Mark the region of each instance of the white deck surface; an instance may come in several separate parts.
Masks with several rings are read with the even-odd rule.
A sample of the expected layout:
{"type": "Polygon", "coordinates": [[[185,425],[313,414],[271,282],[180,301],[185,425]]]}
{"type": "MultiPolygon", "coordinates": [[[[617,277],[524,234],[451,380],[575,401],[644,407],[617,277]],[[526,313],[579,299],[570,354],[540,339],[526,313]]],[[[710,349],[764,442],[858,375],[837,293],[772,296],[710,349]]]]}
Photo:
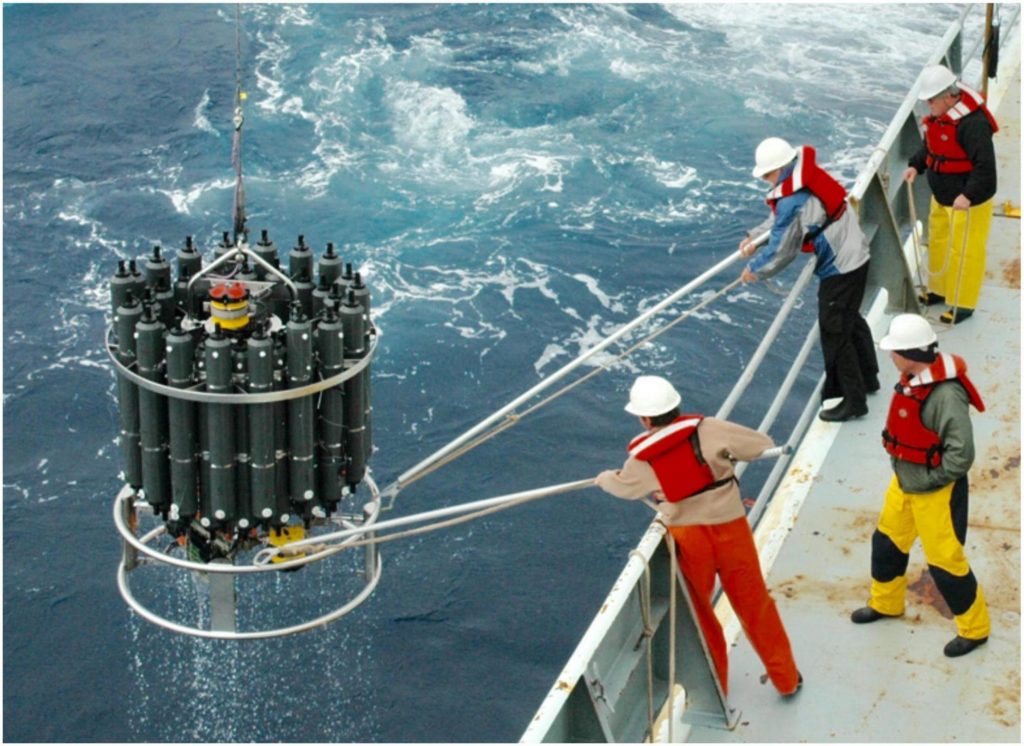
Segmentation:
{"type": "MultiPolygon", "coordinates": [[[[918,542],[911,552],[907,614],[901,619],[860,626],[849,622],[849,614],[869,598],[871,537],[892,470],[879,441],[896,373],[885,352],[879,355],[883,390],[869,398],[869,416],[840,426],[816,421],[795,460],[774,504],[758,532],[759,547],[785,535],[777,551],[762,552],[770,566],[768,583],[786,624],[806,685],[793,700],[783,701],[763,678],[764,668],[741,633],[730,654],[730,703],[743,713],[734,732],[693,727],[689,741],[816,742],[1020,742],[1021,681],[1020,422],[1021,359],[1020,220],[1002,216],[1005,201],[1020,208],[1020,70],[997,105],[996,117],[1001,127],[996,139],[1000,186],[988,249],[986,280],[975,317],[951,329],[939,331],[940,349],[962,355],[989,409],[973,417],[977,455],[970,477],[970,514],[966,552],[989,604],[993,632],[987,644],[963,658],[945,658],[941,648],[957,633],[951,616],[930,577],[918,542]],[[783,503],[803,502],[794,521],[783,503]],[[811,450],[828,450],[823,463],[811,450]]],[[[718,610],[729,631],[738,631],[724,600],[718,610]]],[[[890,317],[881,315],[872,325],[876,340],[884,334],[890,317]]],[[[933,307],[935,317],[945,307],[933,307]]]]}

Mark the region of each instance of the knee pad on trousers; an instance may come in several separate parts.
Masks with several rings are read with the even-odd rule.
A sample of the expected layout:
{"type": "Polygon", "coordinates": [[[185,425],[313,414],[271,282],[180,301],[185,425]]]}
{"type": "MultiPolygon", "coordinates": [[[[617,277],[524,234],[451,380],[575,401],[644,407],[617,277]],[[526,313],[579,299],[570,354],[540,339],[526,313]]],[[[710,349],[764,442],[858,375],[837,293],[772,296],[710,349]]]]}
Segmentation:
{"type": "Polygon", "coordinates": [[[871,575],[874,580],[881,582],[889,582],[906,574],[909,559],[909,554],[901,551],[888,535],[876,529],[872,537],[871,575]]]}
{"type": "Polygon", "coordinates": [[[928,564],[929,569],[937,587],[953,614],[958,616],[967,612],[975,601],[978,585],[976,579],[971,570],[964,576],[956,576],[936,566],[928,564]]]}

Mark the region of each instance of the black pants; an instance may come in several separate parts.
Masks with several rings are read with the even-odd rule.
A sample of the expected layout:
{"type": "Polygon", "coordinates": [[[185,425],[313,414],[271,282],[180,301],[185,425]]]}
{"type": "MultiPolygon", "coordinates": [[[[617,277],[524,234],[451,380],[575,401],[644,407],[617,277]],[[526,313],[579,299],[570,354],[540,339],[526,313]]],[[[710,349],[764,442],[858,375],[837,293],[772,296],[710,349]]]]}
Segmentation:
{"type": "Polygon", "coordinates": [[[857,406],[866,404],[865,383],[878,375],[878,367],[871,331],[859,311],[866,285],[869,262],[861,267],[849,273],[826,278],[820,281],[818,296],[818,315],[826,378],[823,391],[823,399],[842,396],[847,403],[857,406]]]}

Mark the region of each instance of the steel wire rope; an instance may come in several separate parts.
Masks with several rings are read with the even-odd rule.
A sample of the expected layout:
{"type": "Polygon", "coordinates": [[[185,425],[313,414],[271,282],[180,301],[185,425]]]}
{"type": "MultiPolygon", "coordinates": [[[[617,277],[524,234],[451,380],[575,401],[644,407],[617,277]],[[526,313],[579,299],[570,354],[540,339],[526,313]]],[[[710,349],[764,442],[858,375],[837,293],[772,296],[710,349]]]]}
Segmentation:
{"type": "Polygon", "coordinates": [[[657,329],[618,355],[609,362],[598,364],[593,370],[576,380],[566,385],[520,413],[511,413],[506,416],[505,420],[479,435],[448,455],[427,467],[406,482],[404,488],[452,462],[510,428],[529,415],[571,391],[600,373],[606,371],[651,341],[691,316],[739,285],[743,281],[738,278],[715,293],[682,313],[675,319],[657,329]]]}
{"type": "Polygon", "coordinates": [[[244,239],[246,234],[245,193],[242,172],[241,138],[244,121],[243,101],[247,100],[247,94],[242,90],[241,14],[241,3],[236,5],[236,47],[235,72],[236,82],[235,105],[233,119],[233,127],[231,161],[236,173],[236,181],[233,197],[232,213],[234,242],[238,244],[240,235],[244,239]]]}

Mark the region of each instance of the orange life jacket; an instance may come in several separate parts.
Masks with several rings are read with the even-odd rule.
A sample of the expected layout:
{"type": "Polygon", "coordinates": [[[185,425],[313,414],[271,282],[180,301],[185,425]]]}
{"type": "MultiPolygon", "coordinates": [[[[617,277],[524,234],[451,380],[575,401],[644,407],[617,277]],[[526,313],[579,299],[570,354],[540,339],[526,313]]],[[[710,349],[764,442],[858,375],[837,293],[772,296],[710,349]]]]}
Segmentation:
{"type": "Polygon", "coordinates": [[[628,446],[629,455],[638,460],[648,462],[654,470],[666,499],[670,502],[677,502],[734,481],[735,477],[716,480],[710,467],[702,456],[697,429],[703,417],[699,415],[681,415],[670,424],[652,433],[645,433],[635,438],[628,446]]]}
{"type": "Polygon", "coordinates": [[[927,151],[926,163],[928,167],[937,173],[967,173],[973,169],[973,164],[957,139],[957,128],[964,117],[980,109],[988,119],[994,134],[999,129],[997,123],[980,94],[958,83],[961,93],[959,101],[944,114],[938,117],[926,116],[922,119],[927,151]]]}
{"type": "Polygon", "coordinates": [[[804,189],[808,190],[823,203],[827,217],[822,225],[804,235],[801,250],[806,253],[814,253],[814,240],[831,224],[841,217],[847,206],[847,192],[844,187],[823,169],[816,164],[816,152],[811,146],[805,145],[799,148],[796,163],[790,175],[772,189],[766,200],[774,214],[778,200],[804,189]]]}
{"type": "Polygon", "coordinates": [[[937,385],[945,381],[955,380],[966,389],[971,404],[979,411],[984,411],[985,407],[978,392],[966,375],[966,363],[959,356],[943,353],[924,371],[912,378],[904,374],[901,378],[891,403],[885,429],[882,434],[883,445],[889,454],[900,460],[933,468],[939,466],[942,460],[943,444],[938,433],[926,427],[921,420],[921,410],[928,397],[937,385]]]}

